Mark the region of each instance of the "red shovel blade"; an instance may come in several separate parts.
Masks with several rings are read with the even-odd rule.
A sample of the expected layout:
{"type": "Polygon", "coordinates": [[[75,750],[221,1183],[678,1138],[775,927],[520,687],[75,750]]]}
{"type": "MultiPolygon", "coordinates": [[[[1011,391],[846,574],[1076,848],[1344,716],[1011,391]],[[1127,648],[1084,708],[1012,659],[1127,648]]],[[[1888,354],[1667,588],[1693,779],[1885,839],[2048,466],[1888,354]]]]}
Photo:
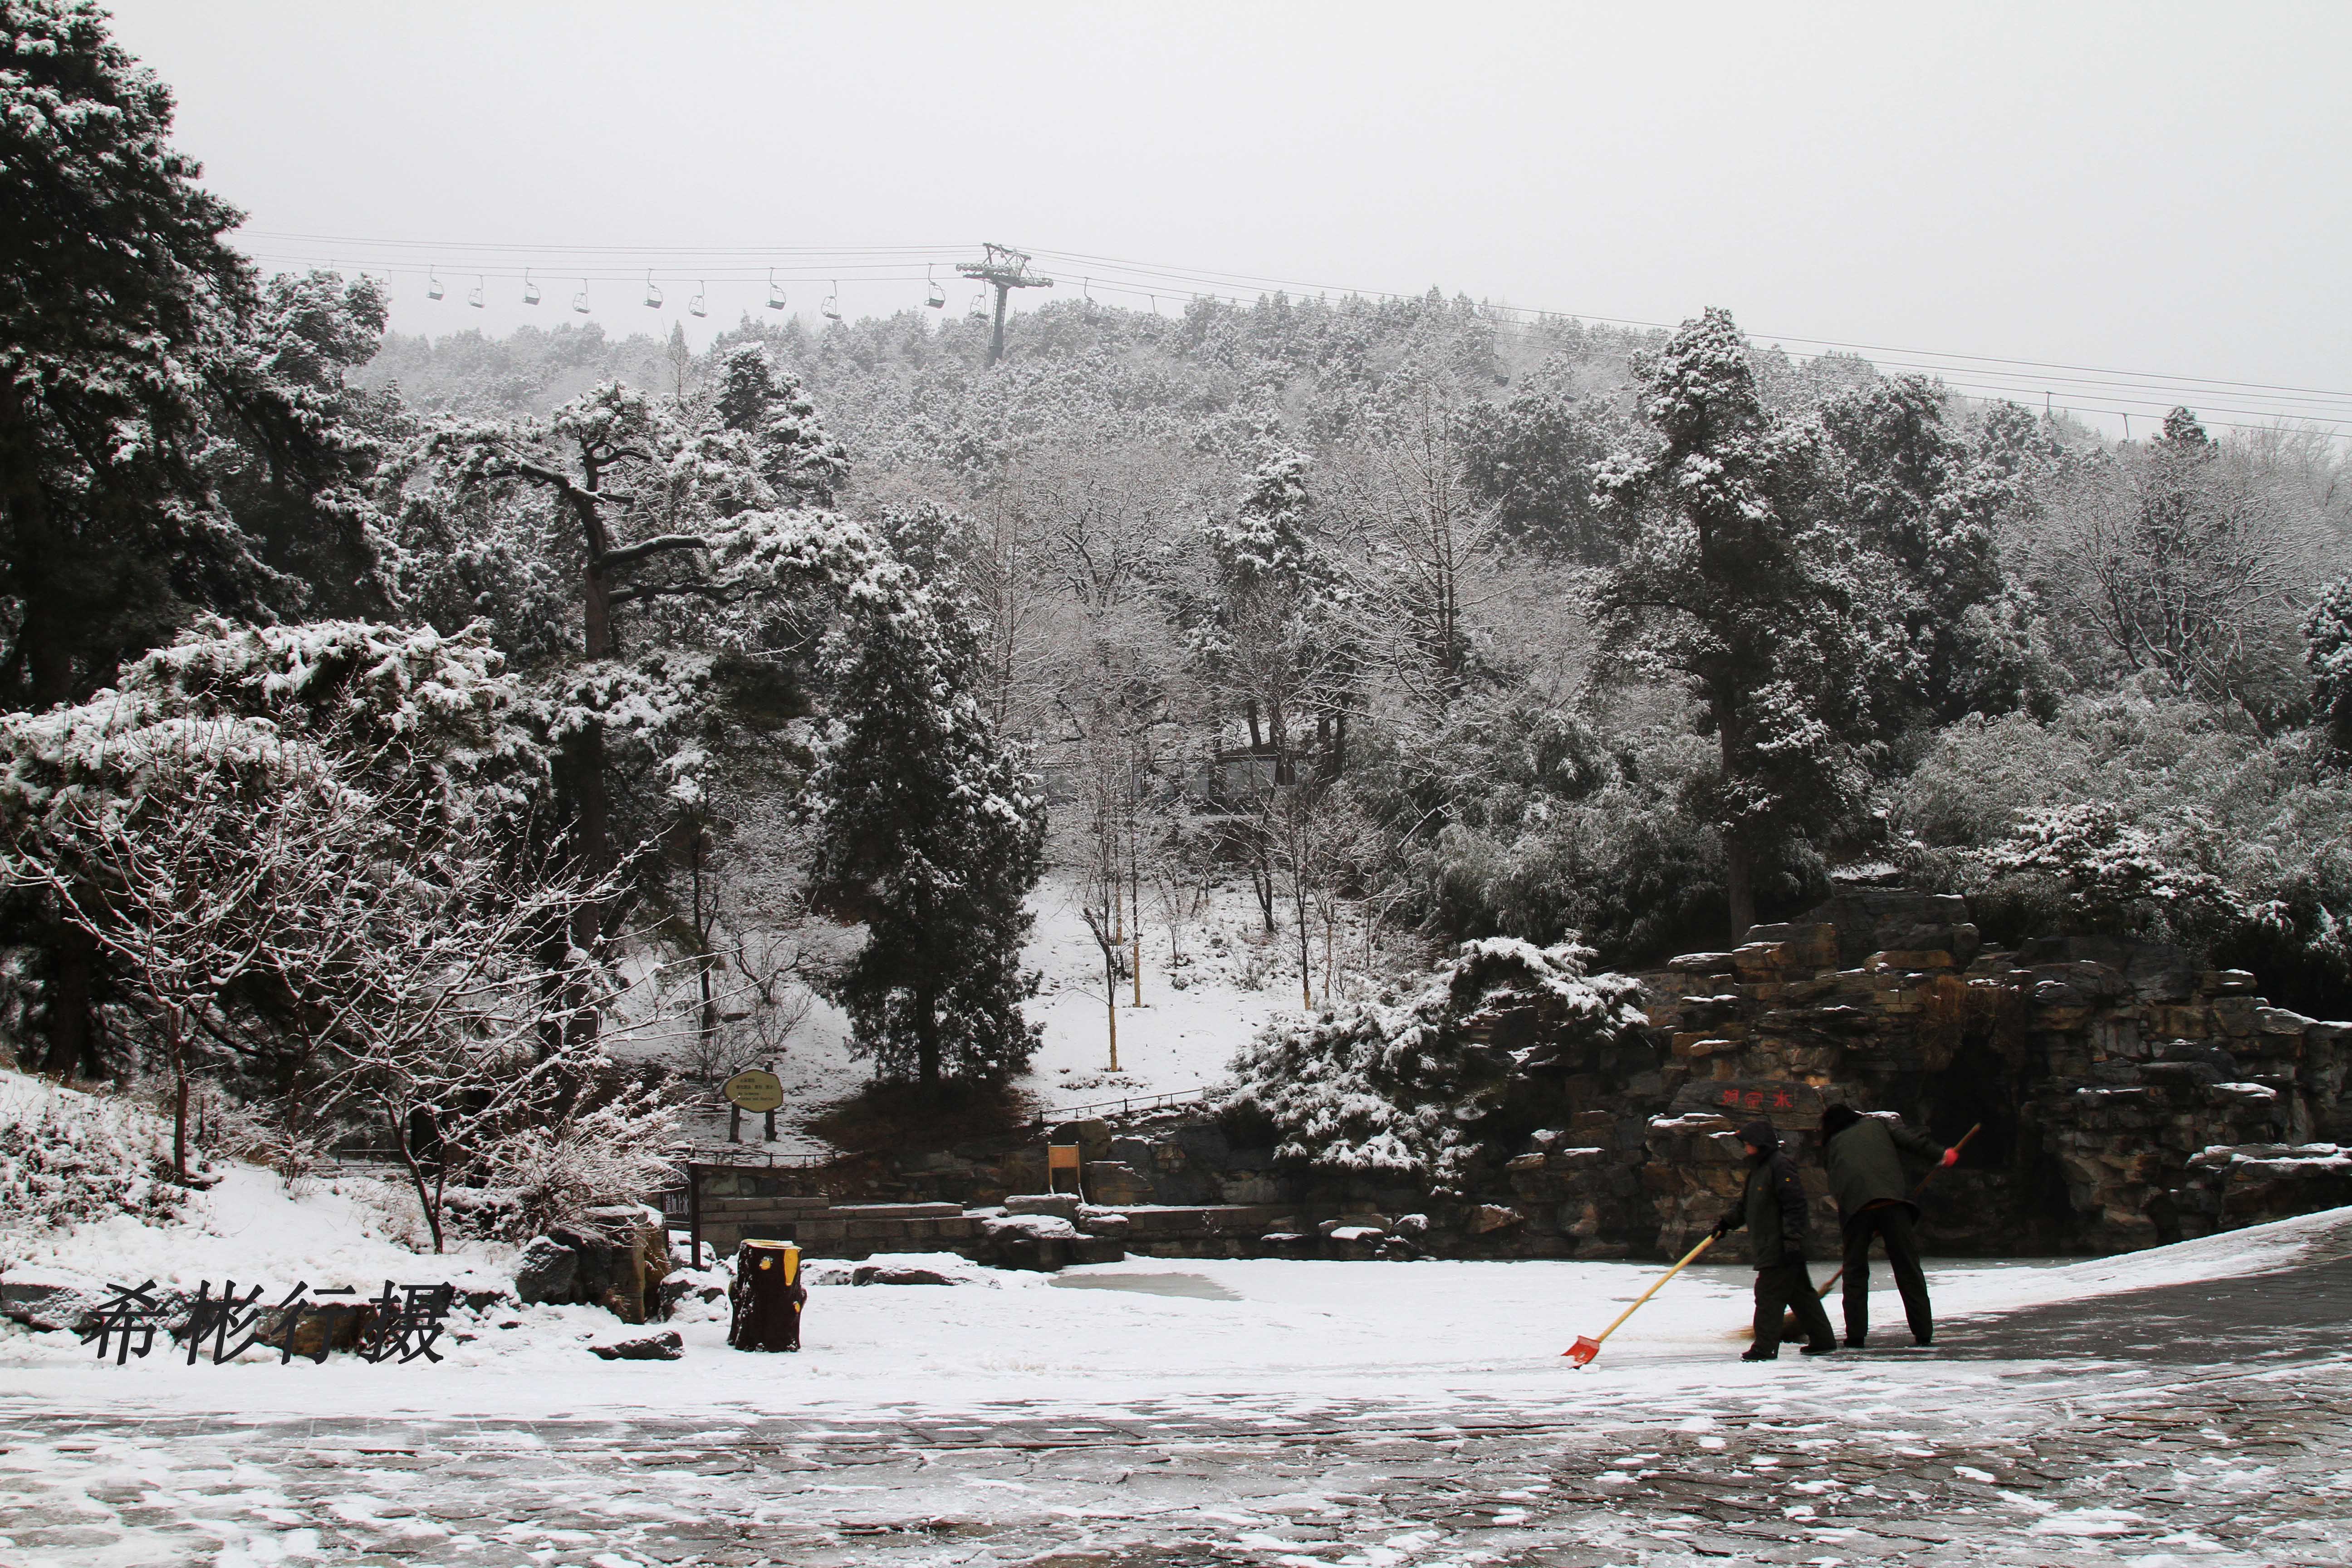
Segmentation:
{"type": "Polygon", "coordinates": [[[1588,1364],[1600,1353],[1601,1346],[1599,1342],[1586,1336],[1580,1336],[1573,1346],[1562,1354],[1573,1361],[1580,1369],[1588,1364]]]}

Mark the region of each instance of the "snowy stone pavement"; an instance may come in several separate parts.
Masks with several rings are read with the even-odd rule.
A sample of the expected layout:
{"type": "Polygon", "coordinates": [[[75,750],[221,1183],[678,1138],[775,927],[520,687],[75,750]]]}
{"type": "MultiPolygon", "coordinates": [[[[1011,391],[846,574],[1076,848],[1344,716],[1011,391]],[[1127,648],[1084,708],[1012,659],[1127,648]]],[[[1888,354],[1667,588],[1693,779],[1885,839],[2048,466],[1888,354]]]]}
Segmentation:
{"type": "Polygon", "coordinates": [[[483,1565],[1034,1563],[1067,1568],[1193,1564],[1403,1568],[1442,1564],[1965,1563],[2352,1563],[2352,1354],[2341,1343],[2352,1306],[2352,1262],[2337,1260],[2268,1276],[2146,1290],[1950,1324],[1937,1348],[1782,1360],[1770,1382],[1717,1391],[1683,1374],[1673,1392],[1583,1392],[1567,1373],[1550,1400],[1332,1402],[1315,1408],[1273,1395],[1134,1402],[1082,1415],[1016,1403],[890,1416],[511,1421],[183,1416],[81,1418],[16,1407],[0,1417],[0,1563],[34,1568],[290,1563],[483,1565]]]}

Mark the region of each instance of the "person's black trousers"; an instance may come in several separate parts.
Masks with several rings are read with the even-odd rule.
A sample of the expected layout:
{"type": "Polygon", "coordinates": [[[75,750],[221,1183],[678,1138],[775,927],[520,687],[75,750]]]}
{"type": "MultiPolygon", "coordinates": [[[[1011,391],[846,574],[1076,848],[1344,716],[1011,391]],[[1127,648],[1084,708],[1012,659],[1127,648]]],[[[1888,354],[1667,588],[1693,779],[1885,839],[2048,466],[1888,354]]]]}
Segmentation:
{"type": "Polygon", "coordinates": [[[1833,1347],[1837,1341],[1804,1261],[1800,1259],[1757,1270],[1755,1279],[1754,1353],[1776,1355],[1781,1340],[1783,1312],[1792,1309],[1812,1344],[1833,1347]]]}
{"type": "Polygon", "coordinates": [[[1908,1211],[1897,1203],[1861,1211],[1843,1226],[1843,1313],[1848,1342],[1862,1342],[1868,1331],[1868,1296],[1870,1278],[1870,1244],[1874,1236],[1883,1237],[1891,1268],[1903,1301],[1909,1328],[1917,1342],[1924,1344],[1932,1341],[1933,1324],[1930,1301],[1908,1211]]]}

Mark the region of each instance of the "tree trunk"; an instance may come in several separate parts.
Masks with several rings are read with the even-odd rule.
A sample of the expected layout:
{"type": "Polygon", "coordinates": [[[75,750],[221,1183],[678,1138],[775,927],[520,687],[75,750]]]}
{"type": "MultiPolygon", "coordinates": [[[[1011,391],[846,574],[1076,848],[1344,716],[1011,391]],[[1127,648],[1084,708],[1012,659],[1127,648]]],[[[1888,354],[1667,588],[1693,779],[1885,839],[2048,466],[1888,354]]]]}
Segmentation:
{"type": "Polygon", "coordinates": [[[174,1080],[173,1161],[175,1178],[182,1186],[188,1183],[188,1130],[190,1087],[185,1060],[184,1045],[176,1027],[167,1024],[167,1045],[170,1063],[174,1080]]]}
{"type": "Polygon", "coordinates": [[[68,542],[57,537],[47,491],[31,452],[37,441],[23,392],[13,378],[0,379],[0,451],[17,458],[6,476],[5,513],[14,542],[14,575],[23,616],[12,660],[23,663],[26,675],[30,708],[39,710],[71,700],[75,693],[74,634],[83,627],[58,579],[76,561],[68,542]]]}
{"type": "Polygon", "coordinates": [[[389,1116],[396,1150],[410,1177],[433,1241],[433,1250],[437,1255],[445,1251],[440,1206],[436,1190],[428,1187],[408,1138],[408,1116],[394,1107],[389,1116]]]}
{"type": "Polygon", "coordinates": [[[1117,976],[1113,948],[1106,943],[1103,948],[1106,969],[1106,996],[1108,1049],[1108,1071],[1115,1073],[1119,1071],[1118,1053],[1116,1007],[1117,976]]]}
{"type": "MultiPolygon", "coordinates": [[[[1746,823],[1727,818],[1722,827],[1727,899],[1728,903],[1731,945],[1738,947],[1755,922],[1751,847],[1746,838],[1746,823]]],[[[1734,715],[1728,702],[1719,703],[1718,731],[1722,774],[1727,792],[1733,779],[1737,752],[1734,715]]]]}
{"type": "Polygon", "coordinates": [[[1294,873],[1294,896],[1296,933],[1299,958],[1303,1008],[1311,1013],[1313,1005],[1311,984],[1312,970],[1310,941],[1307,923],[1307,900],[1303,881],[1294,873]]]}
{"type": "Polygon", "coordinates": [[[577,834],[576,857],[591,878],[601,878],[611,869],[612,857],[608,796],[601,725],[591,723],[573,735],[566,744],[564,759],[573,797],[577,834]]]}
{"type": "Polygon", "coordinates": [[[1731,943],[1735,948],[1745,942],[1748,930],[1756,923],[1750,849],[1734,827],[1727,826],[1724,835],[1724,848],[1726,869],[1726,888],[1730,917],[1731,943]]]}
{"type": "Polygon", "coordinates": [[[698,1048],[700,1060],[707,1065],[718,1060],[718,1016],[713,982],[715,957],[710,945],[716,920],[715,906],[706,912],[704,889],[704,843],[700,823],[690,822],[694,836],[692,845],[692,915],[698,949],[698,975],[700,1000],[698,1048]]]}
{"type": "Polygon", "coordinates": [[[27,599],[20,640],[28,679],[30,705],[37,711],[70,701],[75,689],[75,663],[68,637],[52,601],[54,595],[37,589],[27,599]]]}
{"type": "Polygon", "coordinates": [[[47,1043],[43,1063],[45,1070],[62,1079],[100,1077],[103,1068],[96,1049],[91,997],[97,951],[96,938],[70,921],[61,924],[52,952],[54,967],[46,1024],[47,1043]]]}
{"type": "Polygon", "coordinates": [[[915,999],[917,1010],[916,1026],[919,1074],[919,1081],[926,1088],[936,1087],[940,1078],[941,1054],[937,1012],[932,993],[927,988],[918,990],[915,999]]]}
{"type": "Polygon", "coordinates": [[[1256,831],[1251,870],[1254,891],[1260,907],[1265,933],[1270,937],[1277,930],[1274,917],[1274,883],[1270,849],[1265,834],[1262,828],[1256,831]]]}

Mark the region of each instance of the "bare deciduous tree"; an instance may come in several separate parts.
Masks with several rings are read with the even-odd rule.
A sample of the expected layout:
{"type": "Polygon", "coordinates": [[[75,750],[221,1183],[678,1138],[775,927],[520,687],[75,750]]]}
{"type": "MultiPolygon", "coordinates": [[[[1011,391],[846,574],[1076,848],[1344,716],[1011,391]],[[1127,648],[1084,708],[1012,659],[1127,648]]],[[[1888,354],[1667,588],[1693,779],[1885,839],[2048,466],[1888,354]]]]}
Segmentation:
{"type": "Polygon", "coordinates": [[[2265,689],[2279,685],[2297,652],[2294,628],[2317,581],[2325,532],[2312,509],[2298,503],[2290,484],[2255,454],[2216,446],[2177,415],[2163,437],[2116,460],[2082,464],[2058,483],[2025,548],[2045,587],[2125,669],[2152,673],[2179,693],[2238,706],[2261,723],[2269,704],[2265,689]]]}
{"type": "Polygon", "coordinates": [[[1493,590],[1500,531],[1495,510],[1465,483],[1465,425],[1454,398],[1425,384],[1400,413],[1380,423],[1375,440],[1332,465],[1323,501],[1343,542],[1360,640],[1398,681],[1408,700],[1431,715],[1445,713],[1467,689],[1476,664],[1472,616],[1480,599],[1493,590]]]}

